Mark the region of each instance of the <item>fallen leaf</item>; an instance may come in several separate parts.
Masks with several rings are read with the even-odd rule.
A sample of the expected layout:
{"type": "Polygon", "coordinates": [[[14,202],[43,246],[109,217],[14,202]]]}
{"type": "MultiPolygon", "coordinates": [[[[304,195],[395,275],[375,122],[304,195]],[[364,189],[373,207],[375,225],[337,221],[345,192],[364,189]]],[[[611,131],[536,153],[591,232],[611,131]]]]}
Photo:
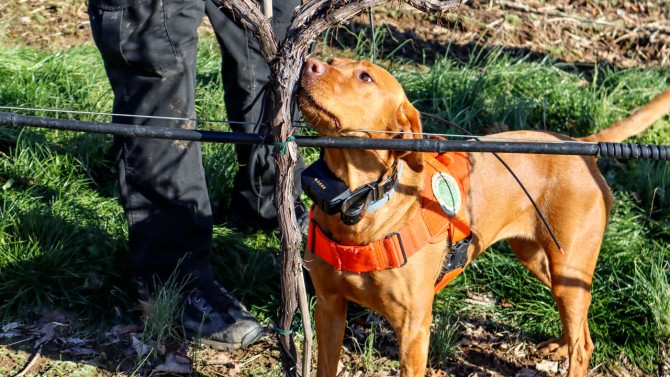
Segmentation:
{"type": "Polygon", "coordinates": [[[56,323],[54,322],[50,322],[41,327],[38,334],[43,335],[36,342],[34,346],[34,349],[36,349],[43,344],[50,341],[54,339],[55,333],[55,327],[56,323]]]}
{"type": "Polygon", "coordinates": [[[191,359],[186,356],[179,354],[174,354],[174,358],[176,362],[182,364],[186,364],[190,365],[191,363],[191,359]]]}
{"type": "Polygon", "coordinates": [[[23,325],[19,322],[11,322],[2,326],[2,332],[8,332],[12,330],[14,330],[22,326],[23,325]]]}
{"type": "Polygon", "coordinates": [[[375,377],[388,377],[395,376],[398,375],[389,371],[381,371],[374,374],[375,377]]]}
{"type": "Polygon", "coordinates": [[[208,354],[207,354],[204,359],[207,365],[226,365],[230,363],[231,363],[231,358],[229,354],[224,352],[216,352],[208,354]]]}
{"type": "Polygon", "coordinates": [[[90,348],[84,347],[74,347],[60,351],[61,354],[69,354],[75,357],[92,357],[98,354],[97,353],[96,351],[90,348]]]}
{"type": "Polygon", "coordinates": [[[69,345],[81,345],[86,343],[86,341],[80,338],[69,337],[69,338],[64,339],[64,342],[69,345]]]}
{"type": "Polygon", "coordinates": [[[543,360],[535,365],[535,366],[538,371],[552,373],[557,373],[558,371],[558,364],[560,364],[556,361],[547,360],[543,360]]]}
{"type": "Polygon", "coordinates": [[[466,335],[470,338],[480,339],[484,337],[486,333],[485,329],[481,326],[477,326],[476,328],[471,328],[467,329],[464,333],[466,335]]]}
{"type": "Polygon", "coordinates": [[[470,304],[477,305],[485,307],[493,307],[496,305],[496,301],[494,298],[483,295],[480,295],[474,294],[464,300],[465,302],[470,304]]]}
{"type": "Polygon", "coordinates": [[[191,374],[191,370],[190,363],[186,364],[178,362],[174,354],[170,353],[166,358],[166,362],[162,364],[157,366],[154,370],[156,372],[178,374],[191,374]]]}
{"type": "Polygon", "coordinates": [[[337,371],[336,375],[338,376],[342,375],[345,371],[345,367],[341,360],[339,361],[338,362],[337,371]]]}
{"type": "Polygon", "coordinates": [[[472,341],[466,338],[462,338],[459,342],[459,345],[464,346],[468,346],[473,343],[472,341]]]}
{"type": "Polygon", "coordinates": [[[524,358],[528,355],[527,354],[525,350],[525,346],[523,343],[519,343],[518,345],[512,348],[512,354],[517,358],[524,358]]]}
{"type": "Polygon", "coordinates": [[[527,368],[522,369],[522,370],[515,374],[515,377],[535,377],[539,376],[539,373],[537,371],[527,368]]]}
{"type": "Polygon", "coordinates": [[[138,332],[141,330],[141,326],[139,326],[135,324],[129,324],[125,325],[117,325],[113,326],[111,330],[109,332],[110,335],[120,336],[125,335],[131,333],[138,332]]]}
{"type": "Polygon", "coordinates": [[[11,179],[11,178],[2,186],[2,190],[5,191],[11,188],[14,183],[14,179],[11,179]]]}
{"type": "Polygon", "coordinates": [[[446,377],[447,375],[448,374],[444,371],[437,369],[430,368],[428,369],[429,375],[431,377],[446,377]]]}
{"type": "Polygon", "coordinates": [[[150,352],[153,348],[139,340],[138,338],[133,335],[131,338],[132,342],[132,346],[138,356],[144,356],[150,352]]]}

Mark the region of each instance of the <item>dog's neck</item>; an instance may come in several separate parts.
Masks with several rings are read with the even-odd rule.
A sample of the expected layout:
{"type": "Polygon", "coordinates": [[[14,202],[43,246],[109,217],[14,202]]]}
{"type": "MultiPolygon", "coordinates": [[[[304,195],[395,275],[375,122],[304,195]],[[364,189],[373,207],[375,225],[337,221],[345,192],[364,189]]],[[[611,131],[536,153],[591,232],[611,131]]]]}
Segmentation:
{"type": "MultiPolygon", "coordinates": [[[[372,213],[365,214],[359,223],[352,225],[346,225],[341,222],[339,215],[328,216],[320,211],[316,211],[316,219],[323,229],[327,229],[335,241],[344,244],[358,245],[366,244],[383,237],[400,228],[420,207],[420,195],[423,183],[421,173],[408,169],[404,169],[393,197],[380,208],[372,213]]],[[[323,158],[328,168],[352,190],[380,178],[385,179],[393,172],[392,166],[397,162],[393,152],[368,150],[340,149],[326,149],[323,154],[323,158]]]]}
{"type": "Polygon", "coordinates": [[[384,151],[379,151],[365,150],[325,149],[323,155],[323,159],[330,170],[341,180],[346,183],[351,191],[368,183],[380,179],[385,179],[392,173],[391,168],[395,162],[388,152],[384,151]]]}

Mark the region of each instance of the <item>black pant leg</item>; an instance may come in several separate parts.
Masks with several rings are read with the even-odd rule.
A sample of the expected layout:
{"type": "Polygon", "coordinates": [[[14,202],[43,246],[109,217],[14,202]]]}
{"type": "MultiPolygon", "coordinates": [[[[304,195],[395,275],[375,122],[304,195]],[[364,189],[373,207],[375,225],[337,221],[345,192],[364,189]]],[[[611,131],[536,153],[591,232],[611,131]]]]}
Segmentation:
{"type": "MultiPolygon", "coordinates": [[[[212,244],[212,216],[201,158],[200,144],[191,142],[128,137],[115,137],[115,151],[122,202],[129,225],[129,243],[133,267],[139,275],[149,279],[155,273],[164,280],[181,259],[184,270],[208,268],[207,256],[212,244]]],[[[90,6],[89,11],[94,39],[101,53],[115,97],[113,108],[114,113],[171,117],[195,118],[195,73],[197,49],[197,29],[204,13],[203,0],[155,0],[112,11],[105,11],[90,6]]],[[[189,121],[114,116],[113,122],[163,127],[194,128],[196,123],[189,121]]]]}
{"type": "MultiPolygon", "coordinates": [[[[257,133],[264,134],[270,132],[265,125],[249,123],[268,123],[272,115],[272,106],[266,93],[270,74],[270,70],[260,52],[257,41],[253,35],[221,13],[213,3],[207,1],[206,9],[222,50],[222,73],[224,88],[224,100],[229,120],[246,123],[230,125],[235,132],[257,133]]],[[[272,230],[278,226],[276,207],[274,203],[275,181],[275,168],[272,146],[247,146],[237,145],[236,150],[239,169],[235,177],[228,212],[228,225],[233,227],[272,230]]],[[[276,36],[280,40],[284,38],[295,8],[300,5],[300,0],[274,1],[272,26],[276,36]]],[[[296,183],[295,192],[297,211],[303,212],[304,208],[299,200],[301,191],[299,183],[300,175],[305,165],[301,158],[296,165],[295,173],[296,183]]]]}

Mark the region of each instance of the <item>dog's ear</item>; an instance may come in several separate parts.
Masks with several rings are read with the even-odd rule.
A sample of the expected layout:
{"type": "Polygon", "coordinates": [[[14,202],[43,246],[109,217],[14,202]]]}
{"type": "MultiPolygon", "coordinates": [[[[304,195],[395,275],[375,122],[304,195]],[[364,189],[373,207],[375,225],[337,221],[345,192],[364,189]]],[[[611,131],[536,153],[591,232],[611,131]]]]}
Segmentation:
{"type": "MultiPolygon", "coordinates": [[[[421,138],[422,127],[419,112],[409,101],[405,100],[398,108],[396,116],[396,131],[403,132],[394,137],[396,138],[411,139],[421,138]]],[[[401,158],[405,160],[411,169],[415,171],[421,171],[423,167],[423,154],[420,152],[398,152],[397,158],[401,158]]]]}

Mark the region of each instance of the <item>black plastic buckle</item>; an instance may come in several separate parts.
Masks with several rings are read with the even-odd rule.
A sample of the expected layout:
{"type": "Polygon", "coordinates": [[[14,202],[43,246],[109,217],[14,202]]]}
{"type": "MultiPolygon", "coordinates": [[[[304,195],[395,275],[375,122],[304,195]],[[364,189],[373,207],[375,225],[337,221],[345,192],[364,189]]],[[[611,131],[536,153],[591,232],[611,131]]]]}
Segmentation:
{"type": "Polygon", "coordinates": [[[456,269],[464,266],[467,262],[468,256],[467,252],[472,240],[472,233],[467,237],[457,242],[451,246],[447,264],[443,269],[445,273],[449,272],[456,269]]]}
{"type": "Polygon", "coordinates": [[[401,267],[405,265],[408,261],[408,260],[403,243],[399,233],[398,232],[394,232],[389,234],[384,239],[388,239],[394,236],[397,236],[398,242],[401,248],[402,255],[404,260],[402,264],[397,267],[401,267]]]}

